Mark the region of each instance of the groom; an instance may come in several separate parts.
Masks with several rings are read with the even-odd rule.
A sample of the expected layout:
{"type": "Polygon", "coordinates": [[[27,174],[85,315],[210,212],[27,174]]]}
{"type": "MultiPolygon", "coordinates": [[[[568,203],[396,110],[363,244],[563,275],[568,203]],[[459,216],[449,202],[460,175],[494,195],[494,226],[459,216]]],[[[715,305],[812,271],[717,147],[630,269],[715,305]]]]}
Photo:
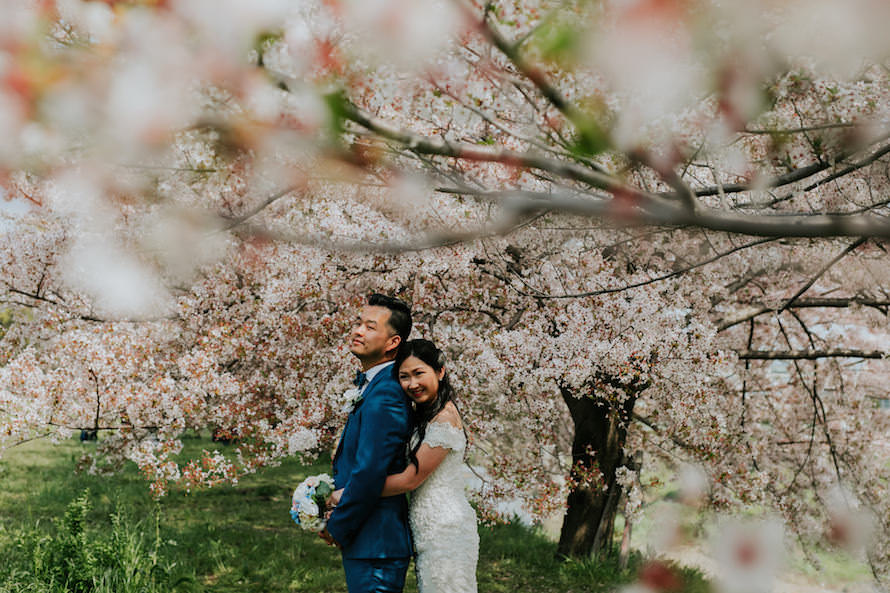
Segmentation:
{"type": "Polygon", "coordinates": [[[333,461],[335,488],[344,490],[321,535],[327,541],[341,548],[344,568],[349,593],[385,593],[402,591],[412,550],[406,497],[402,495],[384,498],[380,497],[387,475],[403,471],[406,466],[406,445],[412,430],[410,403],[393,374],[393,361],[400,345],[408,338],[412,323],[410,309],[403,301],[380,294],[372,294],[359,314],[349,337],[350,350],[360,362],[362,369],[355,380],[361,395],[350,413],[333,461]]]}

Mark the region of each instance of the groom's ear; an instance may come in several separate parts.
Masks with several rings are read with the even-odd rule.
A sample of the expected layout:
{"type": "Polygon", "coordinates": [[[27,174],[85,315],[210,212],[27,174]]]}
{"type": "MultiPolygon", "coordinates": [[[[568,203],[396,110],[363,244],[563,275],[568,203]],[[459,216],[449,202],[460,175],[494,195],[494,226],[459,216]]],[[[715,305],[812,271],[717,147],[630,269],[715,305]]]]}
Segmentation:
{"type": "Polygon", "coordinates": [[[387,341],[386,349],[385,351],[387,355],[391,353],[391,354],[395,355],[397,352],[402,340],[400,335],[394,333],[387,341]]]}

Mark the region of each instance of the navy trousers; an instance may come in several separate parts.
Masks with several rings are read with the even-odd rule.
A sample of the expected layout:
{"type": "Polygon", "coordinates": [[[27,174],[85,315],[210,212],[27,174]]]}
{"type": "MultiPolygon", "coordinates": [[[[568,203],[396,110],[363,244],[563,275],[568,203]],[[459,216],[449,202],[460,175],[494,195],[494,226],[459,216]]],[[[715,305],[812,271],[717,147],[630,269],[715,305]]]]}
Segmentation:
{"type": "Polygon", "coordinates": [[[342,558],[349,593],[402,593],[410,558],[353,559],[342,558]]]}

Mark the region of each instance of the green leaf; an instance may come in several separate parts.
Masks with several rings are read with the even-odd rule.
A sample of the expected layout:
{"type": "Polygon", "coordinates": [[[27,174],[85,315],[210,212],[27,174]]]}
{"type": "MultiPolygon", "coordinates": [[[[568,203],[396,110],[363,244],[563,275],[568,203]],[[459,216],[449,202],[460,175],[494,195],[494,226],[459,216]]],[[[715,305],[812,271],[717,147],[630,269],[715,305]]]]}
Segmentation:
{"type": "Polygon", "coordinates": [[[326,499],[332,494],[333,488],[326,482],[321,482],[316,489],[316,496],[320,496],[326,499]]]}
{"type": "Polygon", "coordinates": [[[559,63],[563,63],[573,60],[577,54],[581,44],[582,38],[581,32],[576,24],[565,21],[553,20],[544,24],[535,31],[532,41],[532,45],[544,60],[559,63]]]}
{"type": "Polygon", "coordinates": [[[570,148],[576,154],[584,156],[591,156],[599,154],[608,149],[610,145],[610,141],[608,136],[602,128],[591,121],[582,122],[583,127],[578,130],[574,143],[570,148]]]}
{"type": "Polygon", "coordinates": [[[323,99],[330,113],[330,127],[333,134],[338,135],[344,131],[344,122],[347,118],[348,108],[348,101],[344,92],[341,88],[337,90],[326,94],[324,94],[323,99]]]}

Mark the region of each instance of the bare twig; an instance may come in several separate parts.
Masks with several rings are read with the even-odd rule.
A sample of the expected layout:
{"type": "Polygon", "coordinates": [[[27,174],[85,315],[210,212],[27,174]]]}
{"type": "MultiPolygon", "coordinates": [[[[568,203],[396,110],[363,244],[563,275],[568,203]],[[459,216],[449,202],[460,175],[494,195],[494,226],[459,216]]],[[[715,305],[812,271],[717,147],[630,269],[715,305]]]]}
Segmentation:
{"type": "MultiPolygon", "coordinates": [[[[784,309],[815,308],[847,308],[855,305],[871,307],[879,309],[890,307],[890,300],[859,297],[837,298],[814,297],[810,298],[798,298],[784,309]]],[[[733,319],[726,319],[718,324],[718,331],[722,331],[765,314],[776,312],[779,308],[760,305],[758,309],[733,319]]]]}
{"type": "Polygon", "coordinates": [[[746,360],[816,360],[826,358],[848,358],[881,359],[890,357],[890,353],[881,351],[871,351],[852,349],[835,349],[833,350],[794,350],[776,351],[754,350],[745,350],[738,352],[739,359],[746,360]]]}
{"type": "Polygon", "coordinates": [[[849,245],[839,254],[826,264],[812,277],[791,297],[778,309],[778,312],[782,312],[790,306],[820,278],[832,267],[848,254],[866,242],[866,238],[860,238],[849,245]]]}

